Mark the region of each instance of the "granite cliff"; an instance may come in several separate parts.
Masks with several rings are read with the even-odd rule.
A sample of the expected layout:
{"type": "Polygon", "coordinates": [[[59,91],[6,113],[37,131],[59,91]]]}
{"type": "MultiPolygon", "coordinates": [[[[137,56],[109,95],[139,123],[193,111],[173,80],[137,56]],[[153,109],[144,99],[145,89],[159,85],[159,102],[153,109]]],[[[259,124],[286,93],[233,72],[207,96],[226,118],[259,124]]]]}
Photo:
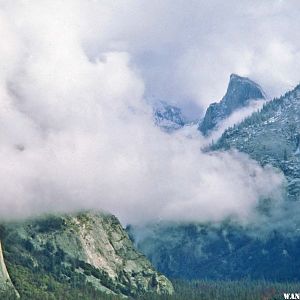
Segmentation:
{"type": "MultiPolygon", "coordinates": [[[[50,274],[56,280],[69,284],[73,282],[79,282],[105,294],[118,295],[124,297],[132,297],[145,294],[173,294],[172,284],[167,278],[156,271],[146,257],[137,251],[116,217],[110,215],[90,213],[81,213],[76,215],[50,216],[22,222],[3,224],[1,232],[5,253],[5,259],[12,271],[20,267],[24,268],[29,272],[37,274],[50,274]]],[[[12,286],[3,261],[0,282],[5,282],[6,287],[12,286]]],[[[12,272],[12,281],[17,281],[12,272]]]]}

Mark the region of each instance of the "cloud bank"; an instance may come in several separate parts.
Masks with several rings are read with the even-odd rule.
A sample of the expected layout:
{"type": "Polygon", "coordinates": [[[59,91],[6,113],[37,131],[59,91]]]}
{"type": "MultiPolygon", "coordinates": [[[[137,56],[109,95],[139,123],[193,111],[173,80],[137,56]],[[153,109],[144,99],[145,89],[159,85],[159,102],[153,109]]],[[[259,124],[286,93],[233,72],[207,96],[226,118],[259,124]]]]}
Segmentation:
{"type": "MultiPolygon", "coordinates": [[[[185,7],[181,1],[170,2],[116,1],[92,1],[68,0],[20,1],[0,1],[0,34],[3,46],[0,50],[0,174],[1,204],[0,215],[1,219],[24,217],[52,211],[68,212],[83,209],[100,209],[114,213],[124,222],[134,223],[155,220],[177,220],[218,221],[232,215],[241,220],[246,220],[252,217],[259,199],[269,197],[279,202],[283,176],[270,168],[263,169],[246,156],[235,152],[227,153],[203,154],[200,150],[206,142],[197,132],[188,135],[181,131],[170,136],[153,125],[152,112],[144,98],[149,87],[155,88],[156,82],[149,83],[150,69],[155,67],[157,61],[151,62],[152,53],[147,60],[147,51],[171,46],[177,33],[179,38],[186,35],[177,29],[184,27],[190,13],[195,18],[191,8],[183,11],[186,16],[178,25],[172,26],[173,17],[179,14],[179,7],[185,7]],[[161,43],[156,49],[157,40],[161,43]]],[[[187,47],[187,51],[180,56],[178,67],[182,69],[189,57],[196,47],[187,47]]],[[[211,12],[210,5],[191,1],[191,5],[211,12]]],[[[198,86],[203,84],[201,76],[214,74],[205,69],[200,72],[198,86]]],[[[167,74],[171,65],[163,64],[160,57],[159,62],[167,74]]],[[[191,91],[190,86],[181,85],[178,91],[185,89],[191,91]]],[[[171,78],[167,88],[173,84],[175,79],[171,78]]],[[[199,19],[206,17],[203,11],[199,19]]],[[[204,105],[201,95],[199,104],[204,105]]]]}
{"type": "Polygon", "coordinates": [[[107,1],[94,2],[93,15],[88,14],[91,21],[89,28],[89,36],[98,38],[90,39],[86,48],[89,56],[93,57],[101,50],[122,50],[131,54],[132,62],[138,69],[145,83],[145,91],[147,96],[153,96],[180,106],[193,118],[198,116],[211,102],[215,102],[222,98],[226,89],[229,75],[235,73],[249,77],[259,83],[265,90],[270,97],[278,96],[299,83],[300,73],[300,41],[297,37],[300,24],[298,13],[300,3],[296,0],[285,1],[279,0],[268,0],[264,1],[254,0],[237,1],[231,0],[225,1],[217,0],[207,1],[197,0],[183,1],[179,0],[151,1],[132,1],[114,1],[114,5],[107,1]],[[99,37],[98,28],[105,33],[99,37]]]}
{"type": "Polygon", "coordinates": [[[211,133],[207,139],[208,140],[212,141],[216,141],[220,138],[224,131],[230,127],[233,127],[236,123],[236,125],[240,123],[253,113],[258,111],[262,109],[264,104],[268,101],[266,100],[250,100],[247,106],[238,109],[225,119],[220,122],[215,130],[211,132],[211,133]]]}

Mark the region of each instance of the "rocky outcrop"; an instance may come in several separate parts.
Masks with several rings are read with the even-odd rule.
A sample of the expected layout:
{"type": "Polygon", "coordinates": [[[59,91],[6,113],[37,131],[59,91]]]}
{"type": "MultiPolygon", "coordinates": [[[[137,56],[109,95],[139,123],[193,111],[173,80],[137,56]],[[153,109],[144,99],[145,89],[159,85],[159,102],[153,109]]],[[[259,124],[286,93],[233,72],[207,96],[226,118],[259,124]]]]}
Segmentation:
{"type": "Polygon", "coordinates": [[[220,122],[230,116],[235,110],[239,109],[248,105],[250,100],[265,99],[264,93],[261,87],[257,84],[248,78],[239,76],[235,74],[231,74],[229,84],[225,95],[220,102],[216,103],[212,103],[208,108],[205,115],[203,120],[200,124],[198,129],[205,135],[208,135],[211,131],[217,127],[220,122]]]}
{"type": "Polygon", "coordinates": [[[52,273],[56,277],[71,281],[74,274],[82,281],[88,282],[96,289],[107,293],[131,296],[148,293],[161,294],[173,294],[173,286],[167,278],[156,271],[146,257],[137,251],[117,218],[111,215],[88,213],[82,213],[77,215],[49,216],[41,219],[5,225],[4,243],[8,250],[8,258],[20,263],[36,270],[41,270],[52,273]]]}
{"type": "Polygon", "coordinates": [[[1,241],[0,244],[0,295],[1,297],[1,293],[10,293],[18,298],[19,298],[19,294],[12,283],[9,275],[4,261],[2,248],[1,241]]]}
{"type": "Polygon", "coordinates": [[[165,131],[168,132],[172,132],[179,129],[183,127],[187,122],[183,115],[181,111],[178,107],[167,104],[166,102],[160,101],[154,107],[154,112],[153,110],[155,124],[165,131]]]}

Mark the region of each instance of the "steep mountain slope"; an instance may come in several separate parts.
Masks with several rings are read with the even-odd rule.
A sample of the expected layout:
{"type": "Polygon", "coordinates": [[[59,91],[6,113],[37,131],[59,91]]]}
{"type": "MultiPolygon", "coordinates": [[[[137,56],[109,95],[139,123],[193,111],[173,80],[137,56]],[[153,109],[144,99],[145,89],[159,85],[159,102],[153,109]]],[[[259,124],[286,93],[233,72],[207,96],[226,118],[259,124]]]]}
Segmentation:
{"type": "Polygon", "coordinates": [[[154,113],[154,120],[155,124],[164,130],[168,132],[172,132],[173,131],[181,128],[185,125],[186,121],[180,109],[177,107],[168,104],[165,102],[161,101],[155,105],[154,108],[153,115],[154,113]]]}
{"type": "MultiPolygon", "coordinates": [[[[226,130],[220,139],[212,146],[212,150],[226,150],[234,148],[246,153],[263,165],[270,164],[283,171],[287,179],[286,200],[280,210],[273,215],[267,213],[264,225],[261,229],[263,234],[257,232],[258,226],[254,231],[251,227],[243,228],[233,223],[227,222],[218,225],[208,224],[158,224],[142,228],[131,228],[138,248],[149,257],[152,262],[158,269],[171,277],[191,278],[234,279],[245,278],[287,281],[300,280],[299,268],[300,264],[300,224],[298,216],[299,209],[300,183],[300,86],[297,86],[294,90],[279,98],[265,104],[262,110],[245,119],[242,123],[226,130]]],[[[268,207],[261,207],[263,213],[268,212],[268,207]]]]}
{"type": "Polygon", "coordinates": [[[245,228],[233,223],[224,222],[218,225],[193,223],[189,224],[157,224],[143,228],[131,228],[132,235],[136,240],[137,247],[147,255],[156,268],[171,278],[192,279],[237,280],[242,279],[280,281],[300,281],[299,271],[300,265],[300,237],[298,232],[291,238],[287,238],[284,233],[273,231],[268,235],[261,238],[250,229],[245,228]]]}
{"type": "Polygon", "coordinates": [[[203,120],[200,124],[198,129],[205,135],[208,135],[211,131],[217,127],[220,122],[230,116],[235,110],[239,109],[248,105],[250,100],[265,99],[264,93],[261,87],[257,84],[248,78],[239,76],[235,74],[230,75],[230,79],[226,94],[219,103],[212,103],[208,108],[205,115],[203,120]]]}
{"type": "Polygon", "coordinates": [[[225,131],[218,142],[212,148],[215,150],[235,148],[250,155],[254,159],[258,161],[263,165],[270,164],[282,170],[288,181],[288,198],[295,200],[299,199],[300,193],[300,100],[300,86],[297,86],[294,90],[285,94],[285,95],[266,104],[260,112],[255,113],[240,124],[225,131]]]}
{"type": "Polygon", "coordinates": [[[11,295],[17,297],[15,298],[19,298],[19,294],[12,283],[9,275],[4,261],[2,247],[0,241],[0,298],[2,293],[11,294],[11,295]]]}
{"type": "Polygon", "coordinates": [[[13,224],[5,224],[2,236],[6,261],[11,266],[21,266],[35,273],[50,274],[57,280],[69,283],[75,280],[88,285],[94,289],[110,294],[130,296],[147,293],[162,294],[170,294],[174,291],[172,285],[164,276],[157,273],[147,259],[140,253],[136,251],[126,233],[119,222],[114,216],[88,213],[83,213],[76,215],[54,216],[13,224]]]}

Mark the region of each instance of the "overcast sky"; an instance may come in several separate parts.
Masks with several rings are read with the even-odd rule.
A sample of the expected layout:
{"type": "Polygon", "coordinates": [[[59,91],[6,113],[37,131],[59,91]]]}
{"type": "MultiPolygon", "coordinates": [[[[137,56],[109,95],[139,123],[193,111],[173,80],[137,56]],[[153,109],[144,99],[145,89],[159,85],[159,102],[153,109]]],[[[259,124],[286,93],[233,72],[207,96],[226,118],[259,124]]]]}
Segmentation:
{"type": "Polygon", "coordinates": [[[104,42],[94,42],[92,54],[97,55],[99,47],[103,49],[124,50],[130,54],[132,62],[136,66],[144,81],[146,90],[146,95],[165,100],[190,109],[189,112],[196,117],[209,103],[220,100],[225,93],[230,74],[235,73],[249,77],[261,84],[270,97],[277,96],[296,85],[300,80],[300,40],[299,36],[300,20],[299,16],[300,2],[296,0],[257,0],[227,1],[217,0],[207,1],[156,0],[152,1],[112,1],[103,1],[99,12],[95,13],[95,19],[106,19],[101,21],[101,29],[107,32],[104,42]]]}
{"type": "Polygon", "coordinates": [[[159,98],[184,108],[194,118],[211,102],[220,99],[225,92],[230,73],[248,76],[260,83],[269,95],[277,95],[296,84],[300,78],[298,1],[230,1],[165,1],[19,0],[0,0],[0,177],[1,203],[0,218],[28,216],[51,211],[70,211],[84,209],[99,209],[114,213],[125,223],[160,219],[177,220],[219,221],[233,215],[244,222],[252,216],[259,199],[268,197],[280,202],[283,180],[282,175],[270,168],[262,168],[254,161],[239,153],[201,153],[200,149],[209,142],[196,131],[189,132],[181,131],[169,136],[153,124],[152,111],[145,98],[159,98]]]}

